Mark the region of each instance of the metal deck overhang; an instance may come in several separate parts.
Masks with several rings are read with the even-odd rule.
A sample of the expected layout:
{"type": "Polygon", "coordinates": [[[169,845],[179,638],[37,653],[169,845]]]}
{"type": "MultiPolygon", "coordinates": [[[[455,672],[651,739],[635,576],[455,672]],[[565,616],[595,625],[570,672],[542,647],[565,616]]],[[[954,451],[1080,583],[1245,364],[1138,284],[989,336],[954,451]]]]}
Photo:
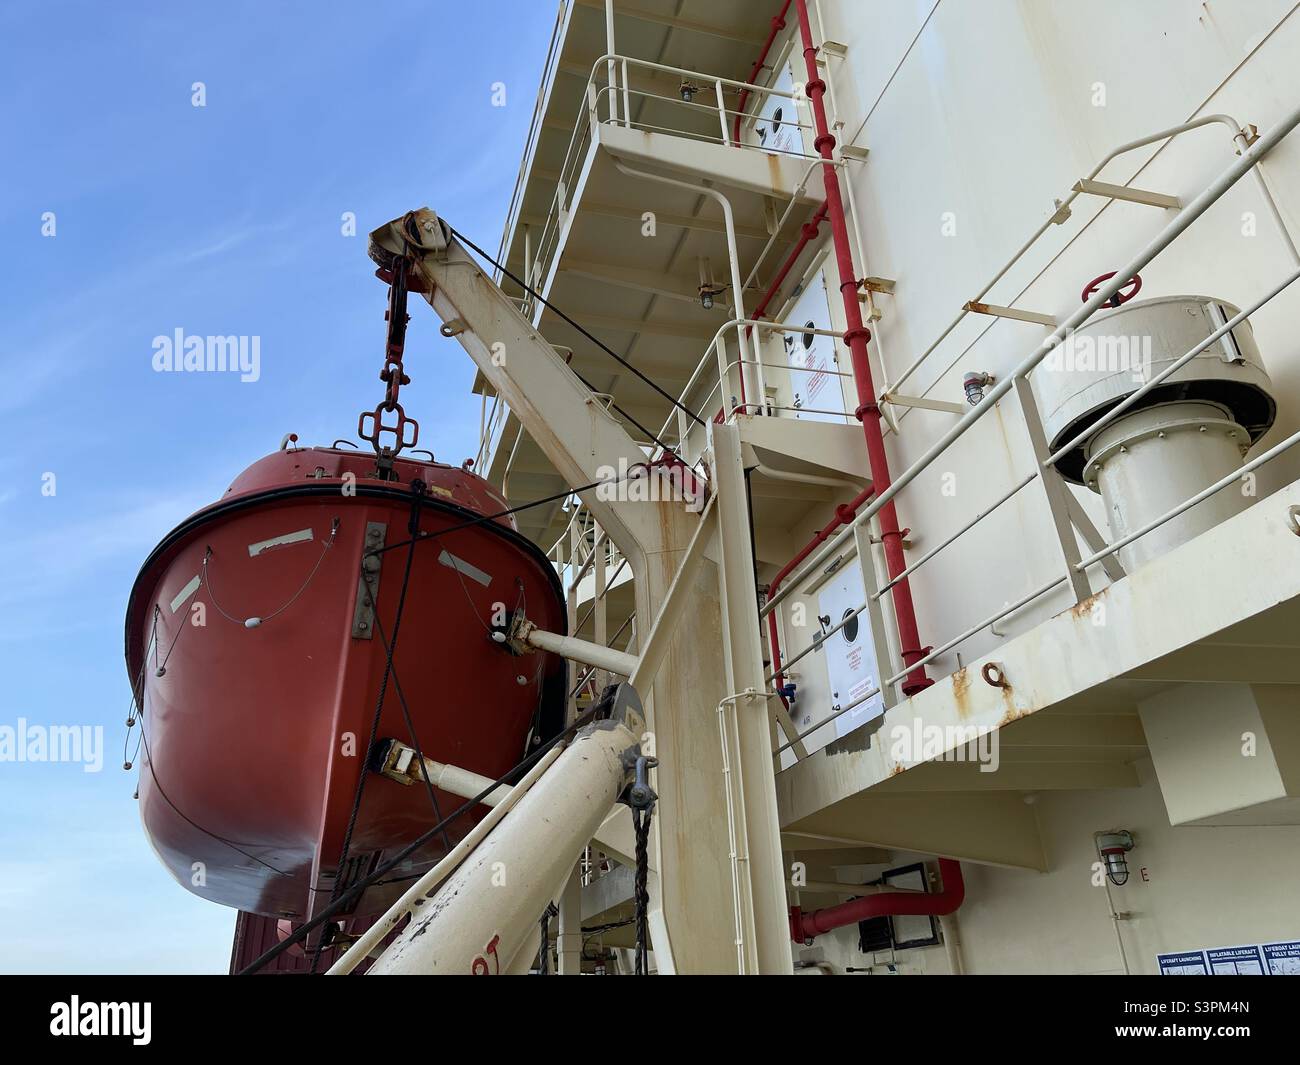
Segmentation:
{"type": "MultiPolygon", "coordinates": [[[[771,241],[770,249],[744,297],[750,309],[822,195],[820,168],[801,158],[710,143],[704,136],[717,136],[717,113],[701,107],[698,131],[688,122],[675,133],[601,123],[574,167],[570,155],[587,122],[587,82],[607,46],[604,0],[578,0],[565,9],[502,247],[502,260],[515,276],[525,277],[526,244],[535,258],[554,209],[557,184],[567,180],[573,200],[534,285],[555,305],[674,396],[678,396],[715,333],[731,314],[729,290],[707,311],[699,305],[700,260],[708,260],[715,281],[727,283],[727,239],[721,211],[711,197],[631,177],[619,170],[617,163],[719,188],[732,202],[741,275],[747,275],[771,241]],[[654,213],[654,240],[643,235],[646,211],[654,213]]],[[[765,38],[767,14],[747,0],[644,0],[614,8],[618,52],[662,64],[744,79],[765,38]]],[[[538,307],[533,321],[552,344],[573,350],[571,366],[650,432],[657,434],[674,407],[546,307],[538,307]]],[[[511,415],[481,472],[516,500],[560,493],[565,485],[511,415]]],[[[630,67],[633,126],[664,124],[682,126],[681,115],[660,97],[676,97],[682,79],[659,70],[630,67]]],[[[549,548],[565,518],[557,506],[518,514],[521,531],[549,548]]],[[[522,298],[519,286],[505,279],[503,289],[522,298]]],[[[705,419],[722,404],[714,394],[709,411],[698,411],[705,419]]],[[[796,269],[784,288],[792,289],[800,273],[796,269]]],[[[474,390],[491,393],[480,377],[474,390]]]]}
{"type": "Polygon", "coordinates": [[[855,844],[947,855],[965,860],[1042,870],[1048,865],[1029,796],[1042,791],[1138,787],[1135,763],[1148,752],[1137,705],[1177,684],[1300,684],[1300,541],[1293,514],[1300,513],[1299,480],[965,667],[776,776],[783,829],[855,844]],[[997,730],[1001,766],[987,774],[971,761],[911,761],[896,757],[898,730],[957,729],[997,730]],[[1000,672],[1005,687],[986,681],[982,670],[990,664],[1000,672]]]}

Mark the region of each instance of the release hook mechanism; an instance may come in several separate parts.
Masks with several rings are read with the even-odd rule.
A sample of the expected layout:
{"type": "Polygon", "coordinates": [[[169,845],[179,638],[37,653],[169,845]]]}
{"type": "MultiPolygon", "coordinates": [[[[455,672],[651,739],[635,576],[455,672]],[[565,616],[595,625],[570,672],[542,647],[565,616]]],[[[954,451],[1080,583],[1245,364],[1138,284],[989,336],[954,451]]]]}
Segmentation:
{"type": "Polygon", "coordinates": [[[358,435],[370,443],[376,454],[378,475],[385,480],[395,479],[392,462],[401,451],[414,447],[419,438],[419,425],[415,419],[407,417],[399,400],[401,387],[411,382],[403,363],[407,326],[410,320],[407,310],[408,282],[411,263],[406,256],[397,256],[392,259],[388,269],[379,271],[379,276],[389,282],[389,301],[385,316],[387,323],[384,364],[378,376],[385,386],[384,397],[373,411],[362,411],[358,423],[358,435]],[[396,414],[395,420],[385,420],[385,414],[396,414]]]}

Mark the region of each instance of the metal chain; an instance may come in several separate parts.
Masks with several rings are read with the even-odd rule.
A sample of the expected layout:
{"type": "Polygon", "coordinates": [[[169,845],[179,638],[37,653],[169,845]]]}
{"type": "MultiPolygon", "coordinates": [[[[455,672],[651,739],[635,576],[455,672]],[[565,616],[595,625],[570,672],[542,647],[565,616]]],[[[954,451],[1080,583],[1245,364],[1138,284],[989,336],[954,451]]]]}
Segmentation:
{"type": "Polygon", "coordinates": [[[539,921],[540,931],[540,941],[538,969],[540,975],[550,975],[549,929],[551,918],[558,916],[559,912],[553,901],[548,903],[547,907],[539,921]]]}
{"type": "Polygon", "coordinates": [[[378,473],[382,479],[392,479],[392,462],[402,450],[412,448],[418,443],[419,425],[415,419],[407,417],[399,400],[401,386],[410,382],[403,365],[406,330],[410,319],[407,308],[409,260],[403,256],[394,260],[390,275],[379,273],[390,284],[384,366],[379,376],[385,385],[384,397],[373,411],[363,411],[358,418],[358,435],[372,445],[376,455],[378,473]],[[396,421],[385,422],[384,414],[396,414],[396,421]],[[394,437],[391,447],[385,443],[385,433],[394,437]]]}
{"type": "Polygon", "coordinates": [[[652,807],[643,810],[633,809],[632,813],[635,831],[635,857],[636,865],[634,887],[636,944],[635,949],[635,975],[648,975],[648,912],[649,908],[648,879],[648,843],[652,814],[652,807]]]}
{"type": "MultiPolygon", "coordinates": [[[[286,602],[268,614],[242,619],[232,616],[217,602],[210,577],[209,562],[214,550],[208,544],[201,564],[201,586],[207,589],[209,601],[215,610],[226,620],[246,628],[256,628],[280,615],[295,603],[303,594],[314,579],[330,549],[334,545],[342,520],[335,516],[332,520],[329,538],[323,542],[321,554],[301,586],[286,602]]],[[[165,657],[160,668],[165,670],[167,660],[165,657]]],[[[170,649],[166,657],[170,658],[170,649]]]]}

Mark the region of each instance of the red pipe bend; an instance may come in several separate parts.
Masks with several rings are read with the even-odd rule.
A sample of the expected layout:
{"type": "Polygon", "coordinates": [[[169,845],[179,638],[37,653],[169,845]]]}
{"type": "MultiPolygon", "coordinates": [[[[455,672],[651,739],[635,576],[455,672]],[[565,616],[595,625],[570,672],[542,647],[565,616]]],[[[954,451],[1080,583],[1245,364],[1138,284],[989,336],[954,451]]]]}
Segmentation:
{"type": "MultiPolygon", "coordinates": [[[[891,481],[867,350],[871,334],[864,324],[857,298],[858,285],[850,248],[838,174],[833,157],[835,138],[830,134],[823,99],[827,87],[819,77],[806,0],[797,0],[799,27],[809,79],[806,88],[813,112],[817,135],[815,145],[824,162],[826,198],[802,229],[799,239],[752,314],[759,319],[808,243],[815,238],[822,221],[830,220],[847,326],[843,341],[849,347],[859,405],[855,413],[862,424],[874,488],[838,509],[836,518],[781,570],[770,586],[769,596],[774,594],[781,581],[835,530],[852,519],[854,510],[874,491],[884,491],[891,481]]],[[[904,579],[893,585],[892,593],[902,658],[909,670],[903,684],[903,694],[912,695],[932,683],[917,662],[928,650],[920,642],[909,582],[904,579]]],[[[896,508],[892,500],[878,515],[887,572],[895,580],[906,566],[896,508]]],[[[772,19],[770,32],[749,79],[752,83],[759,74],[794,0],[785,0],[778,15],[772,19]]],[[[783,686],[777,623],[774,613],[769,615],[768,626],[774,677],[778,690],[783,686]]],[[[741,119],[749,91],[741,93],[735,125],[735,142],[739,144],[741,119]]],[[[747,408],[743,369],[741,377],[742,404],[747,408]]],[[[788,707],[784,694],[780,700],[788,707]]]]}
{"type": "MultiPolygon", "coordinates": [[[[834,160],[835,139],[829,129],[823,98],[827,89],[818,72],[816,44],[813,39],[806,0],[795,0],[808,77],[805,89],[812,109],[817,135],[815,145],[822,158],[827,207],[847,329],[843,338],[850,351],[854,381],[859,405],[855,413],[862,424],[871,476],[877,492],[882,493],[890,487],[890,472],[881,423],[881,413],[875,397],[868,352],[869,330],[865,327],[857,297],[858,287],[841,193],[839,173],[834,160]]],[[[902,685],[904,694],[911,695],[931,685],[923,666],[917,664],[929,650],[921,645],[908,580],[899,578],[906,566],[896,507],[892,499],[879,510],[878,521],[888,575],[893,580],[892,597],[903,662],[908,671],[902,685]]]]}
{"type": "Polygon", "coordinates": [[[869,895],[835,906],[804,913],[797,907],[791,907],[789,916],[792,941],[803,943],[834,929],[879,916],[945,916],[953,913],[963,904],[965,892],[964,881],[959,861],[940,857],[938,864],[942,880],[942,891],[935,893],[905,892],[889,892],[869,895]]]}

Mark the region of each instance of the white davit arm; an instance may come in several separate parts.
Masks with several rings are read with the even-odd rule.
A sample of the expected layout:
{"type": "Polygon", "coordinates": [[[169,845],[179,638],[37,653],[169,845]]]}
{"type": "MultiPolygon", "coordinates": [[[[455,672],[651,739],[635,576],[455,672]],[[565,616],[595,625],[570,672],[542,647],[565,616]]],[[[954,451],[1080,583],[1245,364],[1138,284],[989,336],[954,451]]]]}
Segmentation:
{"type": "Polygon", "coordinates": [[[563,889],[579,856],[632,780],[645,728],[639,702],[629,684],[620,685],[611,718],[592,723],[579,731],[567,747],[432,897],[416,900],[409,923],[370,968],[369,974],[499,974],[507,971],[523,952],[525,962],[538,950],[538,918],[563,889]]]}

